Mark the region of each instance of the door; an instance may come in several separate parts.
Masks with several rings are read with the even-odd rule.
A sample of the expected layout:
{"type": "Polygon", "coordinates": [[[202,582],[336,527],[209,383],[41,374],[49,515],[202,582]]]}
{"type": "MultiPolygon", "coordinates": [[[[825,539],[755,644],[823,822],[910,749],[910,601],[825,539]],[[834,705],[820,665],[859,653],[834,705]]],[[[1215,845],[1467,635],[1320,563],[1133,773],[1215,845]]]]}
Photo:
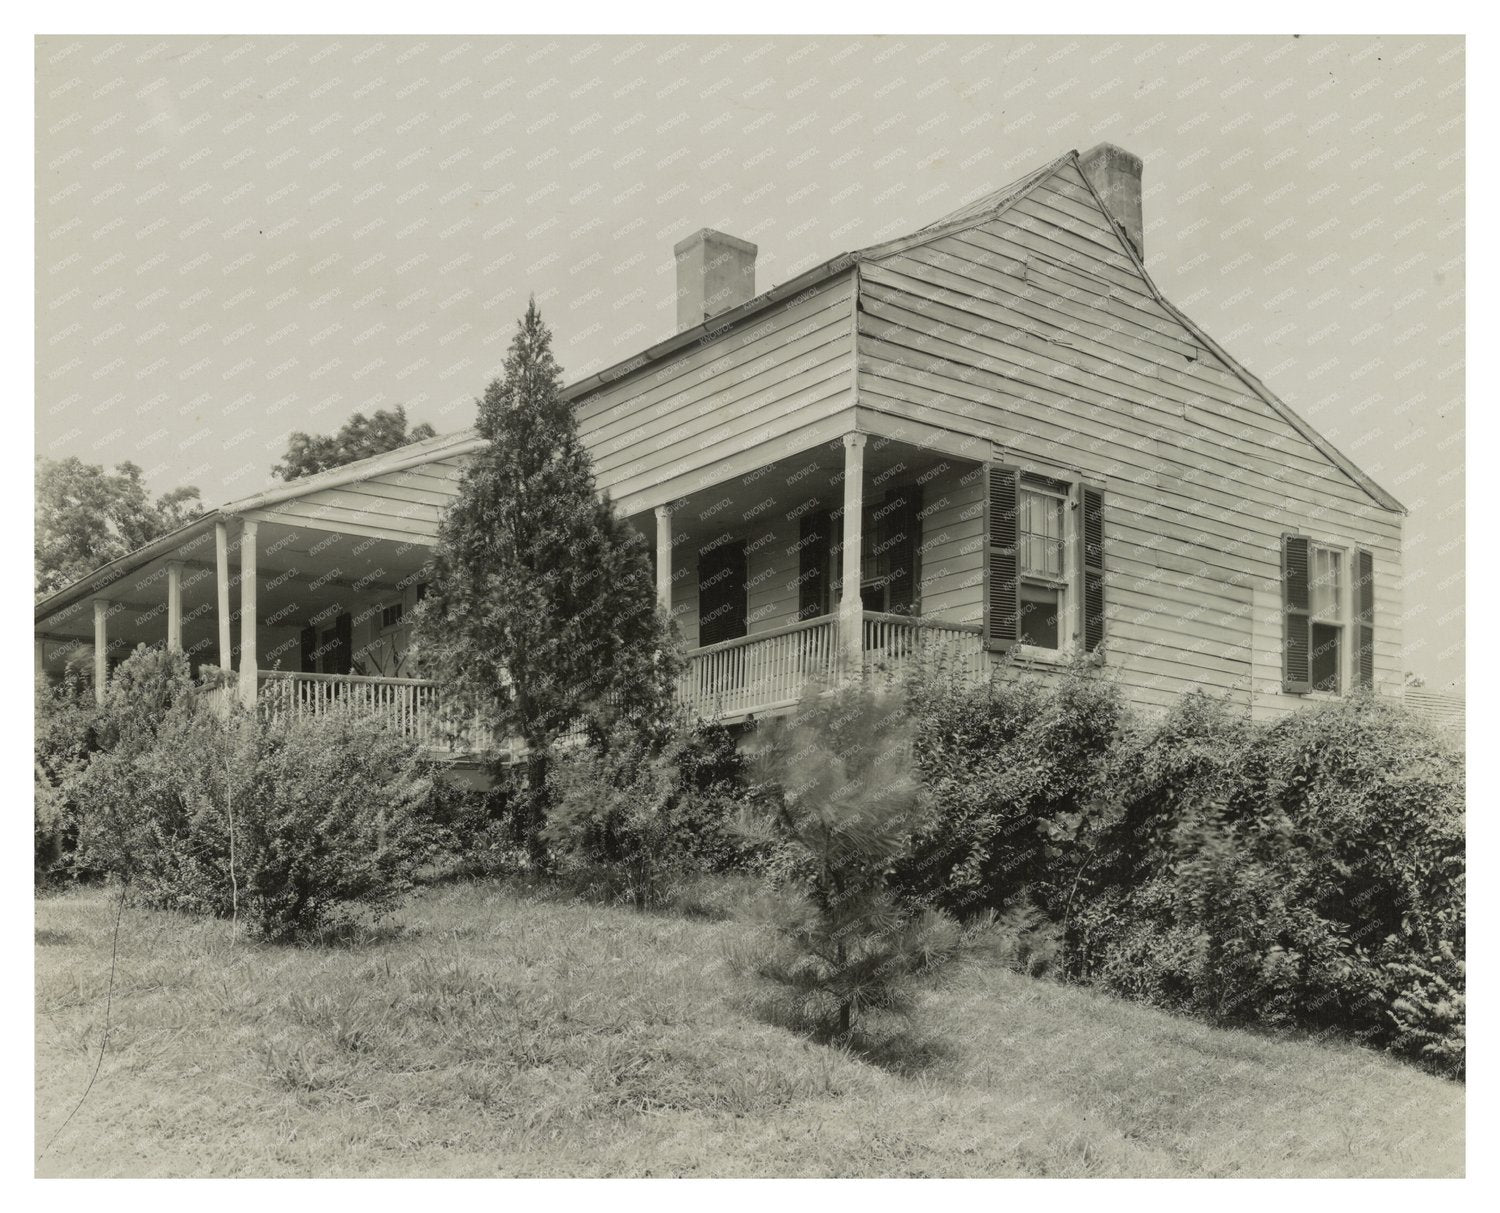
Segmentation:
{"type": "Polygon", "coordinates": [[[747,629],[747,595],[746,558],[743,543],[736,539],[730,539],[699,553],[698,644],[706,646],[745,636],[747,629]]]}

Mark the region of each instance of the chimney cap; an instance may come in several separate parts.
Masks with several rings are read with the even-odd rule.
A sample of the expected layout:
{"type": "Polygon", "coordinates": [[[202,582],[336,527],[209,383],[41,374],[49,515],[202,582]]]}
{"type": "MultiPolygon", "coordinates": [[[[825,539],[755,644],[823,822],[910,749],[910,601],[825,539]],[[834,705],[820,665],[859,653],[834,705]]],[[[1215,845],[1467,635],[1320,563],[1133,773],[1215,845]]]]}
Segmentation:
{"type": "Polygon", "coordinates": [[[704,227],[684,238],[674,246],[674,255],[679,257],[698,244],[716,244],[723,245],[754,258],[758,253],[758,246],[750,242],[717,230],[704,227]]]}
{"type": "Polygon", "coordinates": [[[1140,157],[1118,145],[1107,141],[1103,141],[1079,154],[1080,163],[1089,164],[1099,160],[1122,159],[1130,165],[1137,175],[1143,170],[1143,161],[1140,157]]]}

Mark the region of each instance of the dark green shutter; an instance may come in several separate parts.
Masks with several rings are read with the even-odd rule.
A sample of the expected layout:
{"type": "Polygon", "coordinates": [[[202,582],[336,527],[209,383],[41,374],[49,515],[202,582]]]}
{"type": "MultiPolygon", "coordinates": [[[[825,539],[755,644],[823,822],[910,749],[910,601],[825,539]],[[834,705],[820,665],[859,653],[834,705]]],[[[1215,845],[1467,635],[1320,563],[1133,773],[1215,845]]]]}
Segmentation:
{"type": "Polygon", "coordinates": [[[920,596],[918,589],[920,574],[921,522],[920,516],[921,486],[912,485],[887,491],[885,505],[885,532],[888,538],[887,611],[895,614],[914,615],[918,613],[920,596]]]}
{"type": "Polygon", "coordinates": [[[1085,652],[1094,652],[1103,641],[1105,632],[1105,512],[1104,491],[1084,484],[1081,489],[1082,531],[1081,557],[1082,603],[1082,635],[1085,652]]]}
{"type": "Polygon", "coordinates": [[[1356,582],[1355,586],[1356,620],[1356,686],[1366,689],[1374,689],[1374,579],[1373,554],[1367,550],[1360,549],[1356,553],[1356,582]]]}
{"type": "Polygon", "coordinates": [[[1018,642],[1020,633],[1018,569],[1018,543],[1019,471],[1014,466],[987,465],[987,490],[985,516],[986,544],[984,614],[984,642],[987,649],[1006,651],[1018,642]]]}
{"type": "Polygon", "coordinates": [[[799,620],[814,619],[829,612],[831,521],[828,511],[820,510],[803,516],[800,523],[799,566],[799,620]]]}
{"type": "Polygon", "coordinates": [[[301,629],[300,638],[300,652],[301,672],[306,673],[317,673],[317,649],[318,645],[317,630],[315,626],[309,625],[301,629]]]}
{"type": "Polygon", "coordinates": [[[1303,694],[1311,690],[1310,556],[1311,542],[1306,536],[1285,534],[1282,541],[1283,614],[1284,624],[1284,666],[1283,689],[1286,693],[1303,694]]]}

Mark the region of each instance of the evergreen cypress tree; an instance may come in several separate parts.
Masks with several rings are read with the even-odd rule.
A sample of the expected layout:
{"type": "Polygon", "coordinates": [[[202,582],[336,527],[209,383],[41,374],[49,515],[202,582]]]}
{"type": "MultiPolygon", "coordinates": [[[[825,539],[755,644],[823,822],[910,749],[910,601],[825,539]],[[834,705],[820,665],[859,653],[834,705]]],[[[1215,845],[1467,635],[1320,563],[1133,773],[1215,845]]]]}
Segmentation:
{"type": "Polygon", "coordinates": [[[596,492],[590,457],[579,437],[571,405],[562,395],[561,371],[551,351],[552,336],[533,300],[517,328],[500,378],[490,383],[479,406],[478,431],[488,445],[473,457],[442,525],[430,589],[417,614],[422,662],[441,683],[446,700],[501,738],[518,735],[528,747],[526,810],[521,829],[535,860],[541,861],[540,829],[545,812],[547,763],[552,743],[572,725],[603,717],[660,718],[668,708],[677,665],[668,626],[657,604],[650,557],[640,536],[596,492]]]}

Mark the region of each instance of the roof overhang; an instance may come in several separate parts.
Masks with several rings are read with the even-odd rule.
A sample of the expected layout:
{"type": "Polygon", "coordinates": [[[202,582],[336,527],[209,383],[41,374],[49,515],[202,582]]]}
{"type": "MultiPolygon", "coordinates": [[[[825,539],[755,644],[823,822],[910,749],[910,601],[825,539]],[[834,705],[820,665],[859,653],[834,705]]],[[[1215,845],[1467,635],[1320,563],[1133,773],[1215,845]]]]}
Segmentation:
{"type": "Polygon", "coordinates": [[[104,564],[84,577],[38,600],[34,607],[34,623],[39,623],[78,602],[98,594],[122,578],[151,561],[174,550],[200,534],[206,532],[226,516],[222,510],[215,509],[123,556],[104,564]]]}

